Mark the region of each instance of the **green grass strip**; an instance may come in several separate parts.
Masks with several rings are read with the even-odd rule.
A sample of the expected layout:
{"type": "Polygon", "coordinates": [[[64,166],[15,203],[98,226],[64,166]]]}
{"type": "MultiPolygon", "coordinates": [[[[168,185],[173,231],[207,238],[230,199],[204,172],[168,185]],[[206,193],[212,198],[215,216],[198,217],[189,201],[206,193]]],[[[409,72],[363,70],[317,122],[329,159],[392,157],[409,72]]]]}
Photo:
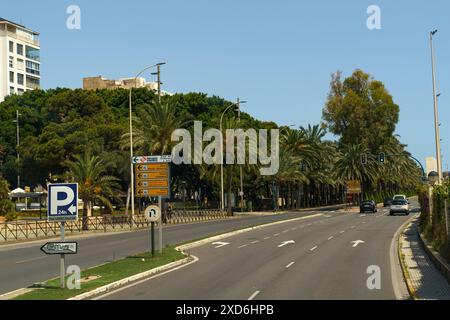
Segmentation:
{"type": "Polygon", "coordinates": [[[59,288],[59,278],[52,279],[43,283],[41,288],[36,289],[32,291],[14,298],[14,300],[64,300],[95,289],[100,287],[131,276],[186,258],[182,253],[169,246],[164,249],[161,255],[157,253],[154,257],[149,253],[145,253],[132,256],[119,260],[85,270],[81,272],[81,288],[72,290],[59,288]],[[99,278],[87,282],[83,282],[84,278],[98,276],[99,278]]]}

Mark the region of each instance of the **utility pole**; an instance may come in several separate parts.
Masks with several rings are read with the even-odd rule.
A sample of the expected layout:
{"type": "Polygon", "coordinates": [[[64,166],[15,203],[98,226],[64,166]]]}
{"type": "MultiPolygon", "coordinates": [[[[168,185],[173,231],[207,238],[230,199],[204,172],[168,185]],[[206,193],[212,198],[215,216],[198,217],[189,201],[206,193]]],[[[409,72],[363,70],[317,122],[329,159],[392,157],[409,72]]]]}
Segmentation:
{"type": "Polygon", "coordinates": [[[434,56],[433,40],[433,36],[437,33],[437,30],[433,30],[435,31],[430,32],[430,46],[431,50],[432,72],[433,94],[434,108],[435,130],[436,154],[438,174],[438,184],[441,184],[443,179],[442,166],[441,152],[440,139],[439,125],[438,104],[438,100],[437,102],[438,97],[436,93],[435,65],[434,56]]]}
{"type": "Polygon", "coordinates": [[[161,77],[161,70],[160,68],[161,66],[167,64],[164,62],[160,63],[159,63],[155,66],[157,67],[157,71],[156,73],[152,73],[152,75],[156,75],[157,77],[157,90],[158,102],[161,103],[161,84],[162,86],[161,77]]]}
{"type": "MultiPolygon", "coordinates": [[[[158,196],[158,205],[161,211],[161,215],[160,216],[158,225],[159,241],[158,240],[159,246],[159,253],[162,254],[163,246],[162,241],[162,216],[164,211],[163,208],[163,202],[161,196],[158,196]]],[[[161,65],[167,64],[164,62],[161,63],[159,63],[155,66],[157,67],[157,71],[156,73],[152,73],[152,75],[157,75],[157,87],[158,103],[161,104],[161,84],[162,86],[161,79],[161,68],[160,70],[161,65]]]]}
{"type": "MultiPolygon", "coordinates": [[[[130,146],[130,172],[131,200],[131,204],[132,218],[135,214],[135,206],[134,179],[134,168],[133,159],[134,155],[133,142],[133,133],[132,110],[132,91],[133,87],[129,87],[129,124],[130,146]]],[[[147,67],[140,71],[136,76],[134,80],[134,87],[137,87],[137,80],[141,74],[148,70],[157,66],[158,68],[158,75],[159,73],[159,66],[165,64],[165,61],[157,64],[147,67]]],[[[160,85],[158,82],[158,88],[160,85]]]]}

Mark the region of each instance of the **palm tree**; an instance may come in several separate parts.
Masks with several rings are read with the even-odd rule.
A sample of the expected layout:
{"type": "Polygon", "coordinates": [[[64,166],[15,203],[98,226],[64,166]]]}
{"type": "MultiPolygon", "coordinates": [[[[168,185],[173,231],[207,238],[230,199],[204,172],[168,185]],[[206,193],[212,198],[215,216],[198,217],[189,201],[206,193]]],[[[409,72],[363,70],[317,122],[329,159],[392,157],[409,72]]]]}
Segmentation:
{"type": "Polygon", "coordinates": [[[359,143],[349,144],[341,146],[341,154],[336,162],[335,177],[339,177],[346,180],[356,180],[360,181],[364,192],[365,186],[369,187],[371,184],[376,183],[378,176],[378,165],[366,146],[359,143]],[[364,153],[367,155],[368,160],[366,164],[362,164],[361,157],[364,153]]]}
{"type": "MultiPolygon", "coordinates": [[[[155,101],[149,105],[142,105],[138,107],[137,116],[133,118],[135,124],[135,128],[133,133],[134,145],[140,153],[147,155],[163,155],[170,154],[174,144],[171,139],[172,133],[177,129],[182,128],[185,123],[185,119],[176,115],[174,104],[164,103],[161,104],[155,101]]],[[[122,147],[129,147],[129,133],[125,133],[122,138],[122,147]]]]}
{"type": "Polygon", "coordinates": [[[109,199],[112,198],[120,200],[118,178],[108,175],[107,174],[107,166],[103,160],[98,156],[92,156],[89,150],[83,155],[78,155],[74,156],[74,160],[65,161],[65,165],[69,170],[69,175],[73,178],[71,179],[79,184],[79,197],[83,202],[83,230],[88,230],[87,219],[91,215],[92,207],[95,201],[99,201],[111,210],[112,210],[112,205],[109,199]]]}

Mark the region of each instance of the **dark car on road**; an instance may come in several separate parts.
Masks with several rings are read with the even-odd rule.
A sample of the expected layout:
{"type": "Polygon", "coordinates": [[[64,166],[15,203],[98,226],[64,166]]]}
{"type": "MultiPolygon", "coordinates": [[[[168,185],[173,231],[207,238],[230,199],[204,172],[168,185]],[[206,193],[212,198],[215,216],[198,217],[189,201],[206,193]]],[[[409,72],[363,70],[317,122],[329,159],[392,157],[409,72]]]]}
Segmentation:
{"type": "Polygon", "coordinates": [[[360,213],[370,212],[374,213],[378,211],[377,209],[377,205],[375,201],[373,200],[369,200],[361,203],[360,208],[360,213]]]}

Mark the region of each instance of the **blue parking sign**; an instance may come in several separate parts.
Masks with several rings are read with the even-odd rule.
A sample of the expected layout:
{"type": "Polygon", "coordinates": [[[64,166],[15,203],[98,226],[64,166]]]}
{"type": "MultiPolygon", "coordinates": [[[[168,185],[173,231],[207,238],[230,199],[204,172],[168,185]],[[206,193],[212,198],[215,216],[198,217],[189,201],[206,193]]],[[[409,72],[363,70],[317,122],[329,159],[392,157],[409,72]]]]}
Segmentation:
{"type": "Polygon", "coordinates": [[[78,220],[78,183],[68,183],[66,184],[52,184],[48,185],[48,203],[47,201],[48,212],[47,213],[49,221],[55,221],[78,220]]]}

